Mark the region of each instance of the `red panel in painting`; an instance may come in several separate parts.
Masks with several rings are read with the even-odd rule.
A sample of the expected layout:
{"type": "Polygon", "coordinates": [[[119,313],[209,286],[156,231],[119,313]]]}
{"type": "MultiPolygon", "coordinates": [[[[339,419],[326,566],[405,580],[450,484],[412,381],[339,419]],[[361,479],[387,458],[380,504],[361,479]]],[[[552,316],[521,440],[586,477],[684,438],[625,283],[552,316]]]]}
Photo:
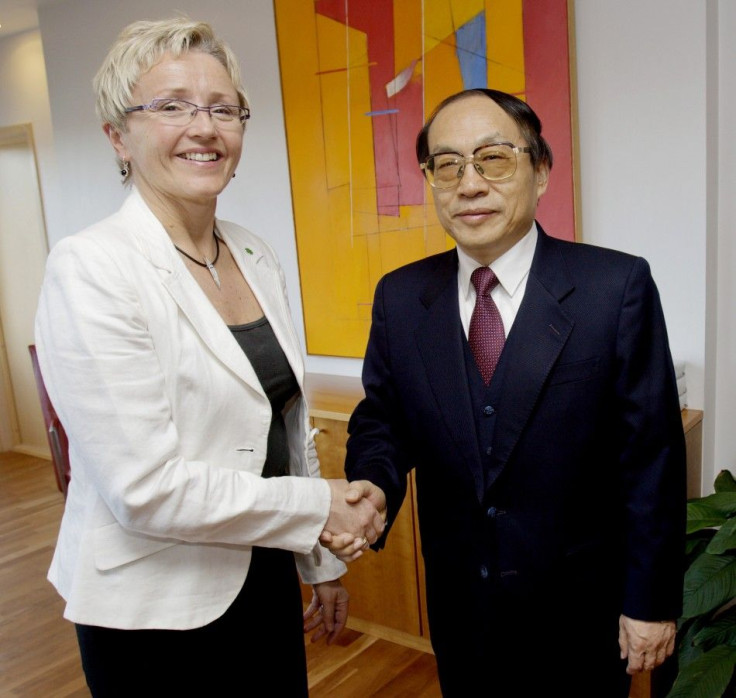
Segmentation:
{"type": "Polygon", "coordinates": [[[421,83],[411,82],[394,97],[387,97],[386,85],[395,78],[393,39],[393,0],[373,0],[369,2],[351,2],[346,13],[344,0],[319,0],[315,5],[317,12],[365,33],[367,38],[372,116],[365,117],[373,119],[374,154],[376,174],[377,208],[379,214],[399,216],[399,205],[423,204],[423,181],[416,165],[413,146],[415,137],[422,125],[422,110],[423,100],[421,83]]]}
{"type": "Polygon", "coordinates": [[[554,156],[554,166],[547,192],[540,202],[537,217],[548,233],[564,239],[575,240],[574,186],[572,157],[571,94],[570,76],[568,67],[569,53],[567,15],[567,0],[550,0],[543,2],[536,0],[523,0],[524,49],[526,80],[526,99],[542,120],[544,135],[552,148],[554,156]]]}

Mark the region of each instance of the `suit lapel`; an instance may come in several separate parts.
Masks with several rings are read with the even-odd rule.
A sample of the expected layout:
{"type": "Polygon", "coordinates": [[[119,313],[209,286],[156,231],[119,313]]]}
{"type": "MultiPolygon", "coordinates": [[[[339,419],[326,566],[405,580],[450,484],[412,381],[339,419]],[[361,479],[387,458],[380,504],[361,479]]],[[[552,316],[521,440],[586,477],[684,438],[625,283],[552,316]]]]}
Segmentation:
{"type": "Polygon", "coordinates": [[[420,298],[427,311],[426,316],[419,324],[415,332],[418,350],[422,358],[428,383],[436,401],[436,405],[448,429],[470,477],[479,500],[483,494],[483,479],[482,466],[479,455],[463,349],[463,339],[459,316],[457,281],[457,254],[453,251],[438,258],[439,266],[430,273],[431,283],[426,286],[420,298]]]}
{"type": "Polygon", "coordinates": [[[133,231],[139,249],[159,271],[162,283],[213,356],[223,363],[235,374],[259,393],[263,394],[263,389],[250,363],[222,318],[209,301],[202,290],[178,257],[168,235],[161,224],[147,206],[135,189],[122,209],[124,214],[133,218],[128,229],[133,231]]]}
{"type": "Polygon", "coordinates": [[[294,330],[286,296],[283,290],[281,278],[277,270],[269,264],[265,254],[254,244],[248,247],[240,246],[223,225],[221,232],[238,267],[251,288],[272,328],[277,339],[301,387],[303,383],[304,367],[299,342],[294,330]]]}
{"type": "Polygon", "coordinates": [[[494,461],[485,487],[491,486],[507,463],[521,436],[549,374],[556,362],[572,331],[574,323],[561,308],[560,301],[574,290],[561,250],[540,228],[538,241],[523,300],[504,349],[503,356],[505,363],[503,380],[502,407],[498,413],[494,436],[494,461]]]}

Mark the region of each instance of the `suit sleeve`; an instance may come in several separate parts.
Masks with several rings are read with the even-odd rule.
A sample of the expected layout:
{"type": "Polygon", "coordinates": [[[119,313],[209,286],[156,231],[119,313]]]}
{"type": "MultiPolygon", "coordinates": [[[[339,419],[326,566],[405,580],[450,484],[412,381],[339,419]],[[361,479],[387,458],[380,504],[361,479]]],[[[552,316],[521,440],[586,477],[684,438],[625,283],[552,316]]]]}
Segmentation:
{"type": "Polygon", "coordinates": [[[686,473],[685,446],[675,375],[659,295],[646,262],[640,258],[635,264],[629,277],[619,318],[616,352],[618,367],[616,393],[620,406],[620,456],[622,497],[624,504],[626,559],[623,614],[633,618],[652,621],[678,618],[682,608],[682,588],[685,565],[686,473]]]}
{"type": "Polygon", "coordinates": [[[356,408],[349,422],[346,463],[345,469],[348,480],[367,479],[381,488],[387,496],[388,515],[386,532],[376,545],[383,547],[387,533],[401,506],[406,492],[406,477],[410,467],[404,436],[408,431],[403,426],[399,405],[399,400],[392,372],[390,337],[384,296],[386,286],[385,278],[378,283],[373,305],[371,329],[363,367],[363,383],[365,397],[356,408]]]}

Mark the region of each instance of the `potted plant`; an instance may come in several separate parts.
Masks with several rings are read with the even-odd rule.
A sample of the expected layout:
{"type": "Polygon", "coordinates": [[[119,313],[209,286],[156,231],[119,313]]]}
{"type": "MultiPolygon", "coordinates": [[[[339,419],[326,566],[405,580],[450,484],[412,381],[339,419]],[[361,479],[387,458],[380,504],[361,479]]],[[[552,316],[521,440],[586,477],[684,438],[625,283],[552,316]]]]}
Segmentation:
{"type": "Polygon", "coordinates": [[[722,469],[715,481],[715,493],[687,501],[687,570],[685,576],[682,617],[678,620],[678,674],[666,698],[736,698],[736,590],[736,481],[730,471],[722,469]]]}

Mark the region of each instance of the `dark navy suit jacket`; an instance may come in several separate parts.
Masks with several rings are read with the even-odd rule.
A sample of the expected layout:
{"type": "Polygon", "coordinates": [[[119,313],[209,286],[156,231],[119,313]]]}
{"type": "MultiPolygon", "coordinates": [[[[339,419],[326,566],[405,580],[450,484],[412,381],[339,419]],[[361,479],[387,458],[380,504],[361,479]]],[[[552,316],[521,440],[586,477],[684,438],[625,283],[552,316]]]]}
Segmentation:
{"type": "Polygon", "coordinates": [[[646,260],[619,252],[548,237],[541,229],[522,304],[507,339],[499,365],[494,405],[474,404],[469,387],[465,340],[459,316],[457,282],[458,259],[454,250],[415,262],[383,276],[377,287],[363,373],[365,396],[350,420],[346,472],[349,479],[369,478],[386,491],[391,522],[405,497],[407,473],[414,468],[431,637],[446,695],[459,695],[487,674],[490,658],[500,658],[494,672],[519,671],[518,657],[552,657],[545,671],[566,658],[561,644],[574,642],[581,657],[596,667],[590,674],[604,681],[603,654],[618,666],[617,624],[620,613],[642,620],[676,619],[681,611],[685,508],[685,452],[677,389],[660,300],[646,260]],[[487,444],[479,444],[477,422],[489,413],[495,421],[489,458],[485,457],[487,444]]]}

